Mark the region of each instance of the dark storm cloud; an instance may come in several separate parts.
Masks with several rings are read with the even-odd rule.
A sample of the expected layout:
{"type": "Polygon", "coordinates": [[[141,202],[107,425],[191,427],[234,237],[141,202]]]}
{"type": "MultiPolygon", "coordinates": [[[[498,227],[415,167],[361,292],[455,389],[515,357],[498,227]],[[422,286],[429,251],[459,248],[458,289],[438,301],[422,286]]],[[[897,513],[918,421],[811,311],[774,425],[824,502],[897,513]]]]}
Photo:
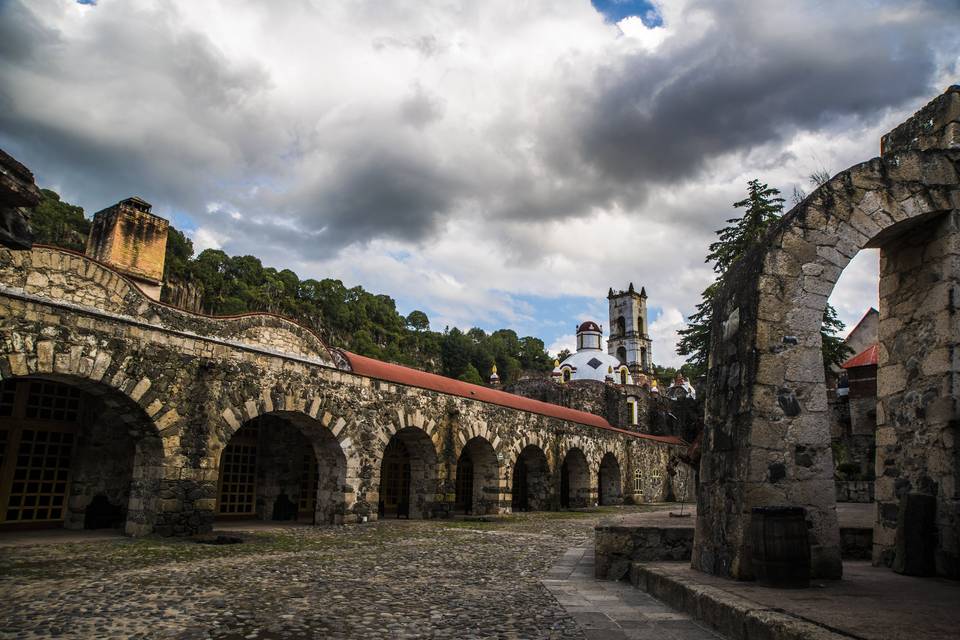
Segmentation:
{"type": "Polygon", "coordinates": [[[619,181],[670,181],[692,177],[710,158],[782,140],[801,129],[816,130],[839,116],[873,117],[882,111],[929,98],[936,49],[957,40],[955,29],[960,22],[960,8],[957,4],[829,3],[801,15],[798,3],[738,3],[713,1],[688,8],[712,16],[713,23],[702,36],[691,41],[679,36],[669,40],[653,55],[641,52],[600,70],[592,92],[582,96],[575,118],[579,155],[604,175],[619,181]]]}
{"type": "MultiPolygon", "coordinates": [[[[93,210],[134,192],[170,210],[185,211],[201,226],[230,227],[232,242],[287,245],[302,256],[379,238],[422,243],[458,215],[488,218],[492,227],[581,217],[616,204],[626,211],[638,211],[653,187],[692,180],[712,160],[733,152],[772,149],[797,131],[830,128],[837,117],[872,118],[888,109],[919,105],[930,97],[937,51],[955,51],[958,37],[949,30],[960,22],[960,9],[954,3],[842,3],[703,2],[686,7],[684,16],[664,12],[665,27],[676,31],[655,50],[626,54],[613,44],[613,29],[578,15],[588,29],[610,28],[610,50],[597,50],[596,33],[585,52],[555,60],[554,71],[532,79],[529,94],[510,91],[529,78],[510,74],[532,60],[508,61],[502,72],[503,102],[493,101],[495,111],[460,125],[464,104],[483,103],[483,91],[501,91],[490,84],[469,82],[471,74],[481,75],[485,55],[497,51],[497,29],[483,31],[478,9],[424,9],[422,12],[367,2],[333,10],[362,26],[336,47],[356,46],[352,56],[318,55],[309,62],[322,70],[334,66],[344,84],[327,86],[308,73],[286,74],[291,59],[279,44],[300,24],[321,26],[333,19],[309,3],[265,10],[270,42],[250,43],[248,55],[225,54],[203,32],[207,25],[189,25],[172,2],[144,9],[135,3],[103,3],[91,9],[78,34],[62,34],[42,17],[55,6],[0,1],[0,142],[52,184],[93,210]],[[207,211],[207,203],[224,202],[243,215],[232,223],[222,213],[207,211]],[[470,49],[471,28],[489,41],[470,49]],[[363,63],[378,68],[379,75],[364,75],[363,63]]],[[[517,240],[515,254],[535,260],[537,242],[517,240]]],[[[766,150],[755,166],[769,166],[783,151],[766,150]]],[[[564,18],[570,8],[540,7],[564,18]]],[[[288,49],[297,54],[302,44],[291,35],[288,49]]],[[[535,19],[518,12],[517,23],[535,19]]],[[[516,41],[511,51],[526,52],[516,41]]]]}
{"type": "Polygon", "coordinates": [[[56,43],[57,39],[56,31],[48,28],[21,4],[8,1],[0,1],[0,60],[5,60],[12,63],[17,63],[25,61],[32,57],[35,52],[56,43]]]}
{"type": "Polygon", "coordinates": [[[242,107],[267,88],[267,77],[256,65],[230,63],[203,34],[179,27],[177,11],[167,4],[156,8],[131,8],[121,16],[96,6],[81,35],[68,42],[52,23],[44,25],[44,5],[34,12],[18,2],[0,2],[0,64],[6,68],[0,79],[0,144],[34,169],[43,186],[55,185],[93,211],[130,194],[140,194],[155,203],[182,210],[200,208],[223,183],[226,174],[237,169],[256,170],[265,135],[257,125],[259,115],[242,107]],[[224,136],[237,131],[245,132],[232,138],[229,146],[223,144],[224,136]]]}
{"type": "Polygon", "coordinates": [[[331,249],[376,239],[392,238],[409,241],[418,241],[432,235],[445,214],[453,208],[458,193],[462,191],[457,178],[417,156],[378,147],[341,158],[332,176],[323,180],[312,189],[294,196],[283,213],[295,220],[298,227],[310,233],[310,241],[331,249]]]}

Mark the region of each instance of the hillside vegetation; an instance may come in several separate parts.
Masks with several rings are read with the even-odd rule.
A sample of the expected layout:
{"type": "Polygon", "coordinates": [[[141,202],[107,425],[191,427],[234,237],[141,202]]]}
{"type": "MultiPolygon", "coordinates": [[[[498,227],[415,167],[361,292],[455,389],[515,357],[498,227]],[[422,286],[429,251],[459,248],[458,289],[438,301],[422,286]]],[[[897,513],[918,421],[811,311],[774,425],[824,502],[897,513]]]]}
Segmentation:
{"type": "MultiPolygon", "coordinates": [[[[195,256],[191,240],[171,225],[167,247],[164,279],[171,286],[165,287],[165,299],[175,287],[189,287],[198,291],[201,311],[212,314],[224,315],[255,311],[264,311],[291,317],[319,332],[330,344],[362,355],[410,366],[475,383],[488,381],[494,363],[504,383],[515,381],[523,370],[543,372],[552,369],[552,361],[541,340],[532,336],[520,337],[511,329],[502,329],[489,334],[476,327],[465,332],[455,327],[439,332],[430,330],[429,318],[423,311],[415,310],[404,316],[397,311],[395,301],[388,295],[371,293],[359,286],[347,287],[338,279],[302,279],[292,270],[265,267],[256,256],[230,256],[221,250],[207,249],[195,256]]],[[[63,201],[57,193],[44,188],[42,201],[35,211],[32,220],[36,242],[82,251],[90,226],[82,208],[63,201]]]]}

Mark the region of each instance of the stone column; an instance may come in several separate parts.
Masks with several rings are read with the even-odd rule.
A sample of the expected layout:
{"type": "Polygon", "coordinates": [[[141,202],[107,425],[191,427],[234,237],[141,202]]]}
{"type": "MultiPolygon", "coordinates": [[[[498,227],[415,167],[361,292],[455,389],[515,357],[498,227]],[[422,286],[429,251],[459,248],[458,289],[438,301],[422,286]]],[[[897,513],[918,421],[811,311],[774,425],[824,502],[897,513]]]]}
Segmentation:
{"type": "Polygon", "coordinates": [[[908,494],[917,493],[936,496],[936,571],[941,575],[960,578],[960,452],[957,441],[960,428],[960,346],[960,211],[951,211],[927,221],[885,244],[881,251],[880,311],[876,452],[876,486],[877,516],[874,532],[873,564],[890,566],[894,562],[898,517],[908,494]]]}

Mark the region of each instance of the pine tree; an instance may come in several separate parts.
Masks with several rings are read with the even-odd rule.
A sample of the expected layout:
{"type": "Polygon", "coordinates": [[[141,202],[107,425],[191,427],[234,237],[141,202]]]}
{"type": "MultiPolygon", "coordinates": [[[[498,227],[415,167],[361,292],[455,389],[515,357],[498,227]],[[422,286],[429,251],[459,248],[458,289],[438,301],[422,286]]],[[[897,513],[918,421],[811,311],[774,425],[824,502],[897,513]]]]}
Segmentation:
{"type": "Polygon", "coordinates": [[[834,307],[828,303],[824,312],[821,329],[822,347],[824,366],[828,368],[834,365],[838,366],[853,354],[853,350],[837,335],[845,326],[839,317],[834,307]]]}
{"type": "Polygon", "coordinates": [[[687,356],[687,363],[701,375],[706,372],[710,343],[710,328],[713,315],[713,299],[722,287],[724,275],[732,265],[744,255],[751,246],[763,236],[771,224],[780,219],[784,201],[777,189],[761,183],[758,178],[748,182],[748,197],[733,204],[734,208],[746,208],[743,217],[727,219],[728,226],[715,232],[720,238],[710,246],[705,262],[713,262],[713,269],[718,275],[715,281],[703,292],[701,302],[697,305],[695,313],[689,317],[687,327],[678,332],[681,337],[677,347],[677,354],[687,356]]]}
{"type": "MultiPolygon", "coordinates": [[[[704,292],[694,314],[689,317],[687,327],[678,332],[681,337],[677,347],[677,354],[687,356],[686,366],[692,367],[700,376],[706,373],[710,344],[710,330],[713,314],[713,300],[722,287],[726,273],[750,248],[764,236],[771,224],[779,220],[782,214],[784,200],[780,195],[780,191],[755,179],[748,182],[748,197],[733,204],[734,208],[746,208],[743,217],[727,219],[728,226],[716,232],[720,239],[710,245],[705,262],[713,262],[713,269],[718,275],[716,279],[704,292]]],[[[841,363],[849,350],[837,334],[844,326],[833,307],[828,302],[824,311],[821,329],[824,366],[841,363]]],[[[817,174],[810,179],[823,177],[817,174]]]]}

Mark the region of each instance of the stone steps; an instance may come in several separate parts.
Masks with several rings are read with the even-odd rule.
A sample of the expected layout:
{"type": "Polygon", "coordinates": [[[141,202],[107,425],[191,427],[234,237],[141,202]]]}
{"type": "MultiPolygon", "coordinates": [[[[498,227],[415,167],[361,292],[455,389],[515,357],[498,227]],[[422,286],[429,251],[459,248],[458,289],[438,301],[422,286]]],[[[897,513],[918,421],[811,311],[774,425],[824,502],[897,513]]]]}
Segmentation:
{"type": "Polygon", "coordinates": [[[850,640],[850,635],[836,632],[815,623],[774,608],[770,608],[728,592],[721,588],[700,583],[669,572],[650,564],[636,562],[631,565],[630,580],[633,585],[677,610],[687,614],[719,633],[732,640],[850,640]]]}

